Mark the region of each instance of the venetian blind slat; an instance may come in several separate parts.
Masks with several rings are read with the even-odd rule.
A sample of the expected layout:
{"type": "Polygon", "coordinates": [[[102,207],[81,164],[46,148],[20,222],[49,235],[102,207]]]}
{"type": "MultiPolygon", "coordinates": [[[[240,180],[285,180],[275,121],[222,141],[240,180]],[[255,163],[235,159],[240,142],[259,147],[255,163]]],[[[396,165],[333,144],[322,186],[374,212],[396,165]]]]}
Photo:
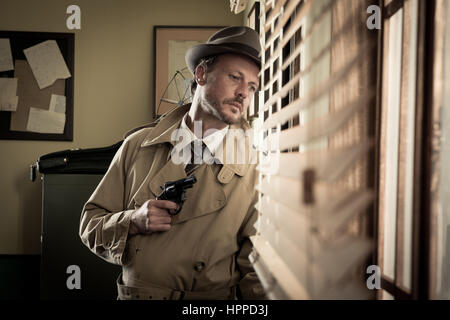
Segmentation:
{"type": "MultiPolygon", "coordinates": [[[[364,48],[360,53],[353,57],[351,61],[343,67],[342,67],[329,78],[325,81],[316,87],[313,87],[306,95],[304,99],[313,99],[308,96],[316,97],[328,92],[352,70],[352,68],[366,59],[367,58],[363,55],[371,51],[376,46],[373,44],[366,44],[364,48]]],[[[271,106],[279,99],[283,98],[298,84],[301,77],[305,76],[305,74],[311,70],[307,66],[304,71],[298,73],[277,92],[269,98],[267,102],[264,105],[263,111],[265,111],[271,106]]]]}
{"type": "Polygon", "coordinates": [[[294,299],[308,299],[310,298],[306,290],[302,284],[298,281],[292,271],[288,268],[283,260],[278,256],[277,252],[273,249],[268,241],[266,241],[261,237],[252,237],[251,239],[254,247],[266,266],[272,277],[275,274],[282,273],[284,276],[280,278],[274,278],[274,279],[286,293],[289,298],[294,299]]]}
{"type": "MultiPolygon", "coordinates": [[[[297,126],[281,131],[276,137],[274,133],[270,138],[273,139],[278,140],[278,149],[283,150],[300,145],[300,144],[310,142],[323,136],[328,136],[342,128],[351,117],[358,111],[368,107],[368,103],[374,97],[368,96],[362,96],[345,108],[314,120],[303,126],[297,126]]],[[[262,147],[271,146],[267,143],[264,143],[262,147]]],[[[276,146],[276,144],[272,144],[272,146],[276,146]]]]}
{"type": "Polygon", "coordinates": [[[338,179],[360,158],[366,155],[368,151],[372,149],[374,143],[373,139],[368,139],[360,143],[344,147],[331,150],[321,150],[304,153],[296,152],[282,153],[272,159],[270,157],[266,160],[262,159],[257,169],[263,174],[278,175],[293,178],[301,178],[304,171],[308,169],[313,169],[316,173],[317,179],[328,182],[332,182],[338,179]]]}

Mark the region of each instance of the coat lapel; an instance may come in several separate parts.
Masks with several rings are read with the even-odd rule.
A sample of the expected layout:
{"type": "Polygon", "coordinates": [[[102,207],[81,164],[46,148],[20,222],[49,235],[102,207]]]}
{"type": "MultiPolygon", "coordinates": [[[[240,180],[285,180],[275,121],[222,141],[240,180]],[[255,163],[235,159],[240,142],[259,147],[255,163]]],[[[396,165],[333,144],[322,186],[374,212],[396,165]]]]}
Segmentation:
{"type": "Polygon", "coordinates": [[[154,198],[160,195],[162,191],[161,187],[163,187],[166,182],[178,180],[186,177],[184,170],[183,165],[176,165],[173,161],[169,160],[165,164],[162,169],[159,170],[151,179],[149,186],[151,192],[154,198]]]}
{"type": "Polygon", "coordinates": [[[257,154],[252,145],[251,136],[247,136],[244,130],[250,129],[248,125],[243,121],[240,124],[234,124],[230,126],[230,129],[217,150],[215,156],[222,164],[224,169],[220,172],[231,171],[240,176],[244,176],[251,164],[257,164],[257,154]]]}

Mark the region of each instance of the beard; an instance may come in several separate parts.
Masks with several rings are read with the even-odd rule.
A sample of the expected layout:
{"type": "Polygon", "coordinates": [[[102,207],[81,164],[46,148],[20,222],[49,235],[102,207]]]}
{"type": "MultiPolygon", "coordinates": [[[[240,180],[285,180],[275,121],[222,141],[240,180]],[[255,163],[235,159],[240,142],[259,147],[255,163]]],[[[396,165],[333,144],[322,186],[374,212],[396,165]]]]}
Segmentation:
{"type": "Polygon", "coordinates": [[[214,97],[208,95],[203,92],[202,96],[200,98],[200,104],[204,110],[226,124],[231,125],[237,123],[242,119],[243,112],[238,111],[234,112],[234,107],[230,112],[236,116],[232,116],[224,112],[224,110],[221,106],[225,104],[230,103],[236,102],[240,104],[243,111],[244,109],[243,101],[238,99],[226,99],[221,103],[214,97]]]}

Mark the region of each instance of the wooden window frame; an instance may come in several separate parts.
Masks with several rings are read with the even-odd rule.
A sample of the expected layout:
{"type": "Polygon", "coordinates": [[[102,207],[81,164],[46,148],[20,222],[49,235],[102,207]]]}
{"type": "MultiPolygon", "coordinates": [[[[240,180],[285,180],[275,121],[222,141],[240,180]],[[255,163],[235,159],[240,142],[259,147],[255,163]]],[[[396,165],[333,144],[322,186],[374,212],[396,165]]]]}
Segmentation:
{"type": "MultiPolygon", "coordinates": [[[[431,108],[426,107],[432,105],[433,79],[434,51],[434,21],[436,0],[419,1],[418,20],[417,57],[415,107],[414,161],[413,172],[413,220],[412,235],[411,288],[410,292],[398,284],[397,279],[391,280],[382,273],[381,278],[381,288],[392,295],[394,299],[404,300],[417,299],[430,299],[431,272],[430,259],[431,255],[430,250],[432,241],[430,229],[431,225],[430,199],[431,155],[431,143],[430,139],[432,131],[431,108]]],[[[383,32],[379,32],[378,70],[378,89],[376,138],[378,142],[378,147],[376,151],[377,171],[375,175],[379,178],[380,156],[381,116],[381,107],[383,56],[383,47],[384,39],[383,32]]],[[[404,0],[392,0],[386,5],[384,0],[380,0],[383,22],[393,16],[399,9],[404,7],[404,0]]],[[[376,223],[375,232],[376,242],[380,243],[379,235],[380,225],[376,223]]],[[[396,235],[403,231],[403,225],[398,222],[397,215],[396,235]]],[[[379,200],[377,200],[375,213],[376,221],[379,221],[378,214],[379,200]]],[[[396,262],[398,254],[398,243],[396,239],[396,262]]],[[[380,265],[379,253],[374,261],[380,265]]],[[[382,290],[379,291],[378,298],[382,299],[382,290]]],[[[376,189],[379,190],[379,179],[377,179],[376,189]]]]}

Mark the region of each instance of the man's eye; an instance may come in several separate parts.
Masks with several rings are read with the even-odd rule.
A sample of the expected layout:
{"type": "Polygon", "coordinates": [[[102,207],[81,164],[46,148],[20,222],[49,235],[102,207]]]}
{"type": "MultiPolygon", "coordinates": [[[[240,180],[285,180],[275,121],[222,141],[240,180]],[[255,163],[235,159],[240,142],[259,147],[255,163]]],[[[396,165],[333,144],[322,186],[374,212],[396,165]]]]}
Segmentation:
{"type": "Polygon", "coordinates": [[[256,87],[252,86],[249,86],[249,88],[252,92],[256,92],[256,87]]]}
{"type": "Polygon", "coordinates": [[[234,80],[239,80],[239,77],[238,77],[234,75],[230,75],[230,77],[234,80]]]}

